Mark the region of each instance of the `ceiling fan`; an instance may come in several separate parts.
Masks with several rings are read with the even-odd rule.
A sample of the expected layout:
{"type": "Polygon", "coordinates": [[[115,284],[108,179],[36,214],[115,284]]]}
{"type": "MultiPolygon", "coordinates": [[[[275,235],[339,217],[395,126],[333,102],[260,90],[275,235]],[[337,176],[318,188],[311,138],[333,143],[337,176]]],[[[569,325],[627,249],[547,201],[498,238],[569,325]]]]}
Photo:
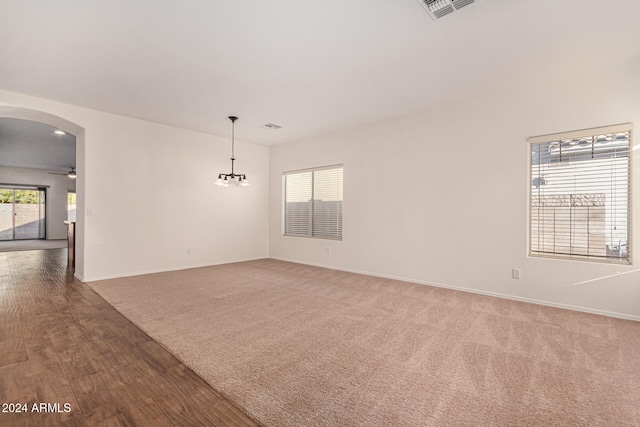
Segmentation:
{"type": "Polygon", "coordinates": [[[76,179],[76,174],[75,167],[71,167],[70,171],[66,173],[58,172],[49,172],[49,174],[61,175],[65,175],[68,177],[72,179],[76,179]]]}

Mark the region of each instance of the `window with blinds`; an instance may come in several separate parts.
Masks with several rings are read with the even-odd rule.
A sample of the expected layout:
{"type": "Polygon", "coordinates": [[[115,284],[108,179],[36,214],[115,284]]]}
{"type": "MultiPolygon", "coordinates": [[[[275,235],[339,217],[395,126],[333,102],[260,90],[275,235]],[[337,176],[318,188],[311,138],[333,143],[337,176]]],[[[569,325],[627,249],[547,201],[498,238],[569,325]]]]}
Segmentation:
{"type": "Polygon", "coordinates": [[[546,136],[530,138],[530,255],[548,256],[630,263],[630,156],[631,124],[626,124],[546,136]]]}
{"type": "Polygon", "coordinates": [[[289,236],[314,237],[341,240],[342,236],[343,173],[342,165],[300,171],[286,172],[283,175],[284,207],[283,214],[283,234],[289,236]]]}

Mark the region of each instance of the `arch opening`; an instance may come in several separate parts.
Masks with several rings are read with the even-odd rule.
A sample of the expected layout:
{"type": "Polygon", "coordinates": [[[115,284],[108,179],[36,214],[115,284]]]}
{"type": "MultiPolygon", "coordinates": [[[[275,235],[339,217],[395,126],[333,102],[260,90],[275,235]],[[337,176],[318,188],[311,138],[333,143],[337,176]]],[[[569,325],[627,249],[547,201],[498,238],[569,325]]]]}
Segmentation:
{"type": "Polygon", "coordinates": [[[79,213],[76,218],[76,236],[75,275],[79,280],[83,280],[85,263],[85,222],[83,213],[85,209],[85,130],[80,126],[70,121],[58,116],[45,112],[26,108],[10,106],[0,106],[0,118],[9,118],[26,120],[46,124],[61,130],[75,136],[76,144],[76,169],[77,174],[76,183],[77,212],[79,213]]]}

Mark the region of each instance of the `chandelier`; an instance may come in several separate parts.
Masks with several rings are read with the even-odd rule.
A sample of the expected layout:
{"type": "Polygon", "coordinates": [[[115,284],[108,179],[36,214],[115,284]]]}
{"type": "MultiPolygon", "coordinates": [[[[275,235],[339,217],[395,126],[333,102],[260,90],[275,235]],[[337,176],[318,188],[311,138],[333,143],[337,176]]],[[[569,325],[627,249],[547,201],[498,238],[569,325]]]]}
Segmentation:
{"type": "Polygon", "coordinates": [[[232,124],[232,142],[231,173],[226,174],[224,173],[219,174],[215,184],[220,186],[227,187],[231,183],[245,187],[250,185],[248,180],[245,174],[239,174],[234,172],[234,165],[235,157],[234,152],[235,140],[234,142],[235,134],[235,121],[239,118],[234,116],[227,117],[231,120],[232,124]]]}

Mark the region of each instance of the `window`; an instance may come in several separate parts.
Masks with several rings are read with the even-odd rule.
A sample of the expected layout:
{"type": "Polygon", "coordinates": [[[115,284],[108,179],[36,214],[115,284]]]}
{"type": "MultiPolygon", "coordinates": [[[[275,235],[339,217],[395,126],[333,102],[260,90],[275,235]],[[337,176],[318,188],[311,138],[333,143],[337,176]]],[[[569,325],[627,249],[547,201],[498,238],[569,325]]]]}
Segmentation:
{"type": "Polygon", "coordinates": [[[69,190],[67,200],[67,220],[73,222],[77,221],[76,220],[76,207],[77,209],[76,200],[76,193],[69,190]]]}
{"type": "Polygon", "coordinates": [[[564,257],[625,263],[630,263],[630,155],[631,125],[627,124],[530,138],[530,255],[564,257]]]}
{"type": "Polygon", "coordinates": [[[284,203],[283,222],[283,234],[287,236],[297,236],[322,238],[342,240],[343,171],[343,167],[340,165],[301,171],[285,172],[283,176],[284,203]]]}

